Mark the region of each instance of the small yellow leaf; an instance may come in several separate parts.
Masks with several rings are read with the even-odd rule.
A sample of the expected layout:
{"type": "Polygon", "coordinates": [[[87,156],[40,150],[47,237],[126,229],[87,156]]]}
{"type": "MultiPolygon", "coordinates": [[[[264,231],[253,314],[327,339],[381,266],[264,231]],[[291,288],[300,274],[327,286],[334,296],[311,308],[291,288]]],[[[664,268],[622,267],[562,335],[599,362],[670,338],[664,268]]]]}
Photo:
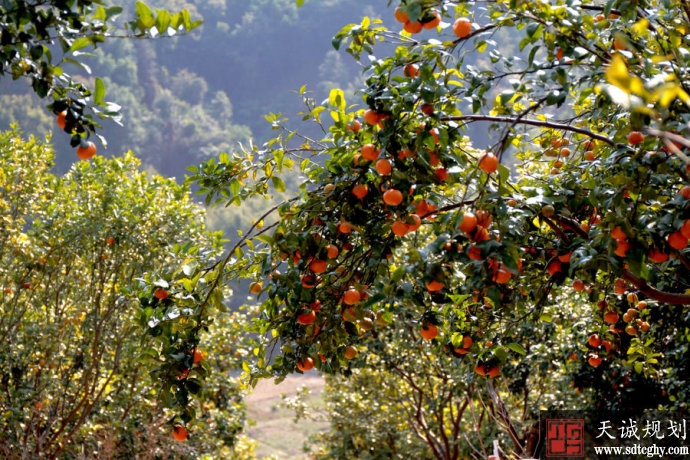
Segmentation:
{"type": "Polygon", "coordinates": [[[626,90],[630,78],[625,61],[619,54],[614,55],[610,64],[606,72],[606,80],[610,83],[621,89],[626,90]]]}
{"type": "Polygon", "coordinates": [[[634,35],[638,37],[643,37],[647,35],[649,31],[648,26],[649,28],[649,22],[646,18],[642,18],[635,23],[631,29],[634,35]]]}

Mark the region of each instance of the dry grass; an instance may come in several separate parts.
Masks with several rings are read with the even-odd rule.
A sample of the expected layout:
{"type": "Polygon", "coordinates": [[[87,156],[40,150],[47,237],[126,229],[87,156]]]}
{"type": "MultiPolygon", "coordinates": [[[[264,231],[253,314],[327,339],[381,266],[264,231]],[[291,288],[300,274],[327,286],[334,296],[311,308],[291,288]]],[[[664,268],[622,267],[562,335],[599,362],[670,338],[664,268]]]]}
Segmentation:
{"type": "Polygon", "coordinates": [[[317,412],[322,405],[321,394],[323,386],[323,379],[315,373],[311,373],[304,375],[298,375],[290,376],[277,386],[271,381],[260,381],[253,393],[246,398],[248,408],[249,418],[256,423],[248,429],[248,435],[259,443],[256,452],[258,458],[268,457],[272,456],[280,460],[308,458],[302,450],[303,444],[310,434],[328,429],[328,425],[325,419],[316,421],[304,420],[294,423],[295,413],[281,404],[283,400],[282,395],[289,397],[296,395],[299,388],[305,386],[311,390],[311,396],[308,402],[310,406],[315,408],[317,412]]]}

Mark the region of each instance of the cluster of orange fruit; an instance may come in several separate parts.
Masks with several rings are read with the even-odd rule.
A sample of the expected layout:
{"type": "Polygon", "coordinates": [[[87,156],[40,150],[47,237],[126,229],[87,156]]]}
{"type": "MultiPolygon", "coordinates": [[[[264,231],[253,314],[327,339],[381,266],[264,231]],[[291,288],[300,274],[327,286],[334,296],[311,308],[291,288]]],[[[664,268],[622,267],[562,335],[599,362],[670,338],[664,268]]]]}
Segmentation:
{"type": "MultiPolygon", "coordinates": [[[[629,336],[637,336],[640,332],[645,333],[649,331],[651,327],[650,323],[639,316],[644,316],[648,306],[648,302],[644,300],[639,300],[637,294],[629,292],[626,297],[629,307],[622,316],[605,300],[600,300],[597,305],[600,310],[604,312],[603,317],[604,322],[609,325],[609,332],[616,335],[624,331],[617,327],[620,320],[627,323],[624,330],[629,336]]],[[[590,349],[588,357],[588,363],[594,367],[598,367],[603,362],[602,353],[609,354],[611,351],[616,349],[616,345],[609,339],[602,339],[598,333],[594,333],[589,336],[587,344],[590,349]]],[[[622,295],[626,290],[626,285],[625,281],[621,279],[617,279],[615,283],[615,292],[622,295]]]]}
{"type": "MultiPolygon", "coordinates": [[[[77,157],[81,160],[88,160],[92,158],[97,152],[97,147],[93,142],[89,141],[82,141],[82,143],[77,147],[76,151],[77,157]]],[[[56,122],[60,129],[65,130],[67,126],[67,111],[63,111],[58,113],[56,117],[56,122]]]]}
{"type": "Polygon", "coordinates": [[[615,349],[613,342],[607,339],[602,339],[598,333],[594,333],[589,336],[587,344],[589,349],[591,350],[588,356],[588,362],[591,366],[598,367],[603,362],[603,358],[599,355],[603,353],[607,354],[610,353],[612,349],[615,349]]]}
{"type": "Polygon", "coordinates": [[[402,8],[398,7],[394,13],[395,19],[403,24],[403,30],[411,34],[415,34],[420,32],[424,29],[432,29],[438,26],[441,22],[441,15],[436,11],[432,11],[421,20],[417,21],[411,21],[406,12],[402,8]]]}
{"type": "MultiPolygon", "coordinates": [[[[172,435],[175,440],[180,441],[184,441],[188,439],[189,434],[188,430],[185,426],[178,424],[174,424],[172,431],[172,435]]],[[[198,365],[202,362],[204,358],[202,350],[195,346],[191,353],[192,357],[193,365],[198,365]]],[[[191,369],[185,369],[182,374],[179,378],[182,379],[187,378],[191,369]]]]}
{"type": "MultiPolygon", "coordinates": [[[[411,34],[416,34],[425,29],[433,29],[437,27],[441,24],[441,14],[435,10],[431,10],[427,12],[417,21],[411,21],[408,15],[403,8],[399,7],[394,11],[394,16],[396,20],[403,24],[403,30],[411,34]]],[[[453,33],[460,38],[465,38],[469,37],[472,31],[472,22],[467,18],[462,17],[455,20],[452,26],[453,33]]]]}

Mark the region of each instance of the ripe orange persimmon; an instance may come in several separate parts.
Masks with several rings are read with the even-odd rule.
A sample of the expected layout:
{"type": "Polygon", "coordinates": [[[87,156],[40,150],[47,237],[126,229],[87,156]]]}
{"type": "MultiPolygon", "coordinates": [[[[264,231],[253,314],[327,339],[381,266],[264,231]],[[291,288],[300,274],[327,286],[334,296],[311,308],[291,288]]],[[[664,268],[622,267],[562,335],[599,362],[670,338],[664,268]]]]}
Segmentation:
{"type": "Polygon", "coordinates": [[[434,112],[434,105],[430,103],[423,103],[420,107],[421,112],[428,116],[431,116],[434,112]]]}
{"type": "Polygon", "coordinates": [[[380,122],[382,118],[381,114],[372,109],[367,109],[364,113],[363,117],[365,122],[371,125],[375,125],[380,122]]]}
{"type": "Polygon", "coordinates": [[[615,348],[613,344],[610,340],[604,339],[601,343],[602,347],[606,350],[607,353],[611,351],[611,349],[615,348]]]}
{"type": "Polygon", "coordinates": [[[261,292],[262,288],[262,284],[258,282],[252,282],[249,287],[249,289],[250,293],[254,294],[258,294],[261,292]]]}
{"type": "Polygon", "coordinates": [[[560,261],[556,260],[552,260],[547,266],[546,269],[550,276],[553,276],[562,271],[562,266],[560,261]]]}
{"type": "Polygon", "coordinates": [[[309,263],[309,268],[313,273],[318,274],[322,273],[326,271],[327,265],[326,261],[321,259],[314,259],[309,263]]]}
{"type": "Polygon", "coordinates": [[[611,231],[611,237],[617,240],[624,240],[628,238],[628,237],[623,231],[620,226],[615,226],[611,231]]]}
{"type": "Polygon", "coordinates": [[[592,161],[595,159],[595,155],[593,151],[589,150],[586,150],[583,155],[584,159],[588,161],[592,161]]]}
{"type": "Polygon", "coordinates": [[[326,246],[327,256],[329,259],[336,259],[339,254],[339,250],[337,246],[333,244],[330,244],[326,246]]]}
{"type": "Polygon", "coordinates": [[[441,20],[441,16],[437,11],[433,11],[432,14],[433,18],[430,20],[423,23],[423,27],[426,29],[432,29],[436,27],[440,24],[441,20]]]}
{"type": "Polygon", "coordinates": [[[351,287],[343,294],[343,302],[347,305],[354,305],[361,300],[361,294],[355,287],[351,287]]]}
{"type": "Polygon", "coordinates": [[[415,64],[409,63],[411,64],[407,64],[403,69],[403,75],[409,78],[413,78],[419,75],[419,67],[415,64]]]}
{"type": "Polygon", "coordinates": [[[193,353],[192,351],[193,364],[199,364],[204,358],[202,350],[198,348],[194,348],[193,353]]]}
{"type": "Polygon", "coordinates": [[[165,300],[168,296],[168,292],[164,289],[159,287],[155,289],[154,293],[154,297],[159,300],[165,300]]]}
{"type": "Polygon", "coordinates": [[[436,152],[434,151],[430,151],[429,154],[429,164],[432,166],[437,166],[440,164],[440,160],[436,152]]]}
{"type": "Polygon", "coordinates": [[[389,160],[383,158],[376,161],[375,167],[377,171],[380,175],[390,175],[392,171],[392,166],[389,160]]]}
{"type": "Polygon", "coordinates": [[[488,174],[494,173],[498,169],[499,160],[493,153],[489,152],[480,157],[478,164],[480,169],[488,174]]]}
{"type": "Polygon", "coordinates": [[[447,180],[448,176],[448,172],[446,168],[440,167],[441,168],[437,168],[434,170],[434,174],[439,181],[444,182],[447,180]]]}
{"type": "Polygon", "coordinates": [[[607,311],[604,315],[604,321],[608,324],[614,324],[618,321],[620,317],[618,313],[614,311],[607,311]]]}
{"type": "Polygon", "coordinates": [[[178,441],[185,441],[188,437],[188,430],[183,426],[179,425],[175,425],[173,428],[172,433],[174,439],[178,441]]]}
{"type": "Polygon", "coordinates": [[[591,334],[588,339],[588,343],[591,347],[596,348],[598,348],[601,344],[601,337],[597,334],[591,334]]]}
{"type": "Polygon", "coordinates": [[[548,204],[541,207],[541,214],[545,217],[549,218],[553,216],[555,213],[555,207],[552,205],[548,204]]]}
{"type": "Polygon", "coordinates": [[[482,364],[477,364],[474,369],[474,370],[477,374],[481,376],[485,376],[487,372],[486,366],[482,364]]]}
{"type": "Polygon", "coordinates": [[[422,326],[420,330],[420,334],[422,338],[429,341],[433,339],[438,336],[438,328],[435,324],[427,323],[422,326]]]}
{"type": "Polygon", "coordinates": [[[627,240],[621,239],[617,240],[616,241],[616,247],[614,251],[615,254],[620,257],[626,257],[627,253],[630,248],[630,244],[627,240]]]}
{"type": "Polygon", "coordinates": [[[413,222],[412,224],[408,224],[408,232],[413,232],[417,230],[421,225],[421,218],[416,214],[412,214],[411,213],[410,218],[413,222]]]}
{"type": "Polygon", "coordinates": [[[512,275],[510,271],[506,268],[499,264],[499,268],[495,271],[492,278],[496,283],[503,284],[507,283],[510,279],[512,275]]]}
{"type": "Polygon", "coordinates": [[[589,151],[594,149],[596,144],[595,143],[592,139],[588,139],[582,143],[582,147],[585,151],[589,151]]]}
{"type": "Polygon", "coordinates": [[[67,111],[63,111],[59,113],[58,113],[56,117],[56,122],[60,129],[65,130],[66,126],[66,121],[67,111]]]}
{"type": "Polygon", "coordinates": [[[602,362],[602,358],[595,354],[593,355],[591,355],[588,359],[588,363],[593,367],[598,367],[602,362]]]}
{"type": "Polygon", "coordinates": [[[406,235],[409,231],[409,226],[406,222],[400,221],[395,221],[391,226],[391,231],[392,231],[394,235],[399,236],[401,237],[406,235]]]}
{"type": "MultiPolygon", "coordinates": [[[[628,134],[627,139],[629,144],[632,145],[637,145],[643,142],[645,138],[644,134],[638,131],[633,131],[628,134]]],[[[615,44],[615,39],[614,42],[615,44]]]]}
{"type": "Polygon", "coordinates": [[[413,155],[410,149],[409,148],[405,148],[400,151],[397,156],[398,159],[403,160],[413,155]]]}
{"type": "Polygon", "coordinates": [[[387,205],[392,206],[397,206],[401,204],[403,200],[403,195],[399,190],[395,189],[388,189],[383,195],[383,200],[387,205]]]}
{"type": "Polygon", "coordinates": [[[379,155],[379,149],[375,145],[371,144],[364,144],[361,149],[361,154],[362,158],[367,159],[365,160],[373,161],[377,159],[379,155]]]}
{"type": "Polygon", "coordinates": [[[500,368],[496,365],[494,366],[493,366],[487,370],[487,375],[492,378],[497,377],[500,373],[500,368]]]}
{"type": "Polygon", "coordinates": [[[453,31],[455,35],[461,38],[465,38],[471,34],[472,25],[469,19],[462,17],[464,18],[459,18],[454,22],[453,27],[453,31]]]}
{"type": "Polygon", "coordinates": [[[689,239],[684,236],[680,231],[670,233],[667,237],[668,244],[673,248],[679,250],[684,249],[688,244],[689,239]]]}
{"type": "Polygon", "coordinates": [[[467,212],[463,214],[462,219],[458,228],[466,233],[469,233],[473,231],[477,225],[478,220],[475,214],[471,212],[467,212]]]}
{"type": "Polygon", "coordinates": [[[314,366],[314,359],[308,356],[297,362],[297,367],[300,371],[305,372],[311,370],[314,366]]]}
{"type": "Polygon", "coordinates": [[[403,30],[411,34],[415,34],[420,32],[423,28],[423,24],[421,22],[417,21],[406,21],[403,26],[403,30]]]}
{"type": "Polygon", "coordinates": [[[361,129],[361,122],[358,120],[356,119],[352,121],[352,123],[347,126],[347,129],[351,131],[356,133],[357,132],[361,129]]]}
{"type": "Polygon", "coordinates": [[[648,257],[650,261],[657,263],[661,263],[667,261],[669,257],[669,255],[655,248],[653,248],[649,250],[648,257]]]}
{"type": "Polygon", "coordinates": [[[397,7],[394,12],[394,16],[396,20],[402,23],[408,22],[409,18],[406,12],[404,11],[399,7],[397,7]]]}
{"type": "Polygon", "coordinates": [[[309,306],[310,309],[316,312],[320,311],[322,307],[322,305],[321,301],[317,299],[310,303],[309,306]]]}
{"type": "Polygon", "coordinates": [[[86,143],[82,143],[76,150],[77,157],[83,160],[88,160],[95,155],[97,151],[97,146],[92,142],[90,141],[86,143]]]}
{"type": "Polygon", "coordinates": [[[558,260],[561,262],[565,263],[569,263],[572,257],[572,252],[568,252],[557,256],[558,260]]]}
{"type": "Polygon", "coordinates": [[[352,232],[352,226],[349,222],[345,221],[341,221],[338,225],[338,229],[339,233],[346,234],[348,234],[352,232]]]}
{"type": "Polygon", "coordinates": [[[350,346],[347,346],[345,349],[344,353],[345,357],[349,360],[354,359],[357,355],[357,351],[354,347],[350,346]]]}
{"type": "Polygon", "coordinates": [[[578,279],[576,280],[574,280],[572,286],[574,290],[578,291],[582,291],[585,289],[585,285],[583,281],[578,279]]]}
{"type": "Polygon", "coordinates": [[[425,285],[428,291],[431,292],[436,292],[441,290],[444,288],[444,284],[441,282],[437,280],[431,280],[427,282],[426,281],[425,285]]]}
{"type": "Polygon", "coordinates": [[[316,319],[316,314],[313,310],[309,309],[308,309],[299,314],[297,318],[297,323],[301,325],[308,325],[314,323],[316,319]]]}
{"type": "Polygon", "coordinates": [[[368,186],[365,184],[355,184],[352,190],[352,194],[354,194],[358,199],[362,200],[368,193],[368,186]]]}
{"type": "Polygon", "coordinates": [[[482,260],[481,249],[481,248],[473,244],[468,248],[468,255],[469,259],[474,260],[482,260]]]}

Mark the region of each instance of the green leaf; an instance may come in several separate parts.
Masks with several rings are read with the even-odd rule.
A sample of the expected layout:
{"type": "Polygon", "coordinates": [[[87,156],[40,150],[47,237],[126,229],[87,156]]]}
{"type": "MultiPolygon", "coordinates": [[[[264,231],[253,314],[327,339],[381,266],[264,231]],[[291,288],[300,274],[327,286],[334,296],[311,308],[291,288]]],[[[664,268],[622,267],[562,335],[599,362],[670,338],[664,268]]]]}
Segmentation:
{"type": "Polygon", "coordinates": [[[277,176],[273,176],[271,179],[273,185],[276,190],[276,191],[281,192],[281,193],[286,191],[286,187],[284,182],[281,178],[277,176]]]}
{"type": "Polygon", "coordinates": [[[87,37],[81,37],[74,40],[74,41],[70,47],[69,51],[72,52],[82,49],[88,46],[92,43],[90,39],[87,37]]]}
{"type": "Polygon", "coordinates": [[[269,245],[273,243],[274,240],[270,235],[264,234],[256,236],[256,239],[264,243],[269,244],[269,245]]]}
{"type": "Polygon", "coordinates": [[[165,33],[168,29],[170,25],[171,19],[170,13],[163,9],[158,9],[157,12],[156,23],[155,21],[156,29],[161,33],[165,33]]]}
{"type": "Polygon", "coordinates": [[[526,350],[518,343],[513,342],[505,346],[509,349],[523,356],[526,355],[526,350]]]}
{"type": "Polygon", "coordinates": [[[138,28],[143,32],[148,30],[152,28],[155,24],[155,19],[152,11],[147,5],[140,1],[137,1],[135,7],[136,23],[138,28]]]}
{"type": "Polygon", "coordinates": [[[295,2],[297,6],[298,7],[299,7],[303,6],[304,2],[304,0],[295,0],[295,2]]]}
{"type": "Polygon", "coordinates": [[[345,97],[344,93],[341,89],[335,88],[330,91],[329,98],[329,104],[337,108],[341,111],[345,109],[346,105],[345,97]]]}
{"type": "Polygon", "coordinates": [[[93,97],[95,105],[99,105],[103,102],[106,92],[105,84],[102,79],[96,76],[95,83],[95,88],[93,97]]]}
{"type": "Polygon", "coordinates": [[[494,356],[500,360],[502,362],[503,362],[507,359],[508,355],[508,354],[505,348],[501,346],[497,346],[493,351],[494,356]]]}
{"type": "Polygon", "coordinates": [[[238,179],[234,178],[233,178],[230,183],[230,190],[233,196],[237,196],[239,193],[241,184],[240,183],[238,179]]]}

